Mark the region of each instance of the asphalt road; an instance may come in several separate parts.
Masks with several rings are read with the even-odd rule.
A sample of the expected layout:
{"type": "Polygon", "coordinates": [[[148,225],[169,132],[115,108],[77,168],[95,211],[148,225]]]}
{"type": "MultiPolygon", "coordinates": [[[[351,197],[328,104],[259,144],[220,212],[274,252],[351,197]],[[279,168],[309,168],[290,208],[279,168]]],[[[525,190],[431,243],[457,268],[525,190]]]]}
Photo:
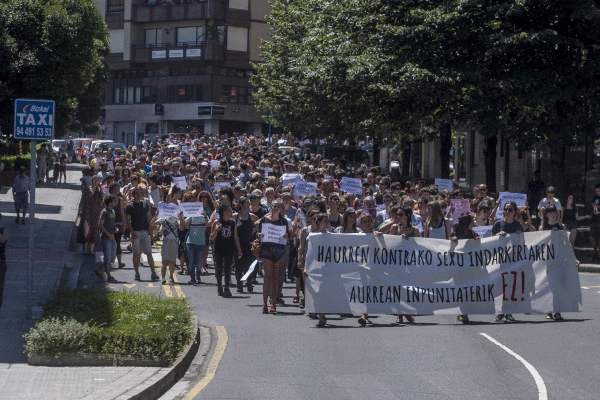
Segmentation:
{"type": "MultiPolygon", "coordinates": [[[[256,286],[254,293],[237,294],[232,287],[233,298],[218,297],[213,269],[209,268],[210,275],[203,278],[204,284],[195,287],[175,284],[165,288],[159,282],[149,283],[150,268],[142,267],[142,282],[134,282],[130,253],[123,255],[128,267],[113,273],[120,283],[111,285],[116,291],[123,287],[175,296],[187,296],[200,320],[207,324],[225,327],[228,337],[228,342],[215,375],[194,398],[205,399],[412,399],[542,399],[544,389],[549,399],[596,399],[600,397],[600,368],[597,338],[600,326],[596,317],[600,307],[600,275],[580,273],[583,296],[583,312],[564,314],[565,321],[547,321],[544,315],[515,315],[517,321],[513,323],[495,323],[492,315],[474,315],[468,325],[459,324],[453,316],[416,317],[416,324],[396,325],[394,316],[372,316],[373,326],[359,327],[356,318],[342,318],[331,314],[327,327],[320,329],[292,303],[294,284],[286,284],[284,290],[285,306],[279,306],[277,315],[261,314],[262,286],[256,286]],[[519,359],[530,364],[533,374],[519,359]]],[[[186,391],[168,397],[182,399],[193,385],[186,386],[186,391]]],[[[178,275],[178,280],[185,283],[188,279],[178,275]]]]}

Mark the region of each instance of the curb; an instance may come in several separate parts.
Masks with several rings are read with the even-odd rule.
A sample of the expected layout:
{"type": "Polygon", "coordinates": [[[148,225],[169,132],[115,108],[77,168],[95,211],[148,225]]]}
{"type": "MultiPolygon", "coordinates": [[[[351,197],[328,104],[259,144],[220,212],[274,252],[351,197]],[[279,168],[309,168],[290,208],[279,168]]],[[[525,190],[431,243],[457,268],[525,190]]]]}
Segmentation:
{"type": "Polygon", "coordinates": [[[600,265],[588,264],[580,264],[579,268],[579,272],[598,273],[600,273],[600,265]]]}
{"type": "MultiPolygon", "coordinates": [[[[178,357],[170,371],[151,385],[138,393],[128,398],[130,400],[152,400],[156,399],[161,395],[177,381],[182,378],[194,359],[200,346],[200,327],[197,316],[193,316],[196,333],[195,337],[192,343],[187,346],[182,355],[178,357]]],[[[130,389],[134,390],[135,388],[130,389]]]]}

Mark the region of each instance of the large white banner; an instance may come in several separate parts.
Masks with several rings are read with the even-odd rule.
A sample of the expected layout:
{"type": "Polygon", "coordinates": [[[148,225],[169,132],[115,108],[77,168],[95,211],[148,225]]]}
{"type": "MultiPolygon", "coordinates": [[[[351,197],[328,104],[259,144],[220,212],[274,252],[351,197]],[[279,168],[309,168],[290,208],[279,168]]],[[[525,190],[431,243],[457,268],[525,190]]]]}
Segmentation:
{"type": "Polygon", "coordinates": [[[391,235],[318,233],[309,235],[307,258],[306,310],[310,312],[332,313],[413,314],[475,314],[573,312],[581,312],[581,292],[575,257],[566,232],[546,231],[486,238],[479,240],[461,240],[457,242],[437,239],[415,238],[405,239],[391,235]]]}

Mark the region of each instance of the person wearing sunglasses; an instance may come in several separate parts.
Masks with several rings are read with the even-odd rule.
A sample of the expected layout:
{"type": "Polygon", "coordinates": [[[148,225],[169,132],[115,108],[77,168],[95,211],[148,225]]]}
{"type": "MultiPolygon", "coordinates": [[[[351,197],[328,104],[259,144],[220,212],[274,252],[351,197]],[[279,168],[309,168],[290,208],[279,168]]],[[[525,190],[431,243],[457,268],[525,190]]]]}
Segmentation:
{"type": "MultiPolygon", "coordinates": [[[[515,220],[515,218],[518,208],[514,201],[510,201],[504,205],[504,219],[502,220],[496,221],[492,229],[492,236],[505,236],[512,233],[521,234],[523,230],[523,227],[521,223],[515,220]]],[[[498,314],[495,319],[496,322],[502,322],[503,320],[507,322],[514,322],[515,318],[510,314],[498,314]]]]}
{"type": "Polygon", "coordinates": [[[342,216],[338,212],[338,207],[340,200],[339,193],[334,192],[329,195],[328,202],[328,212],[327,210],[329,224],[331,230],[334,230],[342,224],[342,216]]]}
{"type": "Polygon", "coordinates": [[[494,221],[494,217],[491,213],[492,207],[490,203],[486,201],[482,201],[477,205],[475,218],[474,222],[474,226],[486,226],[493,225],[494,221]]]}

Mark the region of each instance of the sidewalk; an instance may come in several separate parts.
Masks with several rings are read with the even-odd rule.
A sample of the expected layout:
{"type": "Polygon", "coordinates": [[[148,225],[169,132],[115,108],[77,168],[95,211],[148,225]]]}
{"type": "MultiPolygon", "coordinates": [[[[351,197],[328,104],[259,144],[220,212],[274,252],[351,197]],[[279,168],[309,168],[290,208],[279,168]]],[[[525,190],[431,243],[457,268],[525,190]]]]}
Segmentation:
{"type": "MultiPolygon", "coordinates": [[[[27,364],[27,357],[23,350],[24,340],[22,336],[36,323],[25,318],[27,289],[28,247],[28,225],[15,224],[15,212],[11,193],[4,188],[0,197],[0,211],[3,215],[2,226],[9,228],[9,238],[6,249],[8,269],[5,286],[4,304],[0,310],[0,394],[0,400],[51,399],[128,399],[151,387],[161,378],[170,372],[172,368],[130,367],[36,367],[27,364]]],[[[69,252],[68,248],[73,230],[81,196],[79,181],[83,165],[70,164],[67,173],[67,184],[44,184],[36,188],[36,214],[34,264],[34,289],[33,316],[38,319],[41,314],[41,303],[52,295],[52,291],[60,286],[65,266],[84,266],[83,270],[90,269],[89,263],[94,263],[93,258],[81,256],[81,245],[75,247],[78,252],[69,252]]],[[[140,398],[151,398],[146,395],[140,398]]]]}

